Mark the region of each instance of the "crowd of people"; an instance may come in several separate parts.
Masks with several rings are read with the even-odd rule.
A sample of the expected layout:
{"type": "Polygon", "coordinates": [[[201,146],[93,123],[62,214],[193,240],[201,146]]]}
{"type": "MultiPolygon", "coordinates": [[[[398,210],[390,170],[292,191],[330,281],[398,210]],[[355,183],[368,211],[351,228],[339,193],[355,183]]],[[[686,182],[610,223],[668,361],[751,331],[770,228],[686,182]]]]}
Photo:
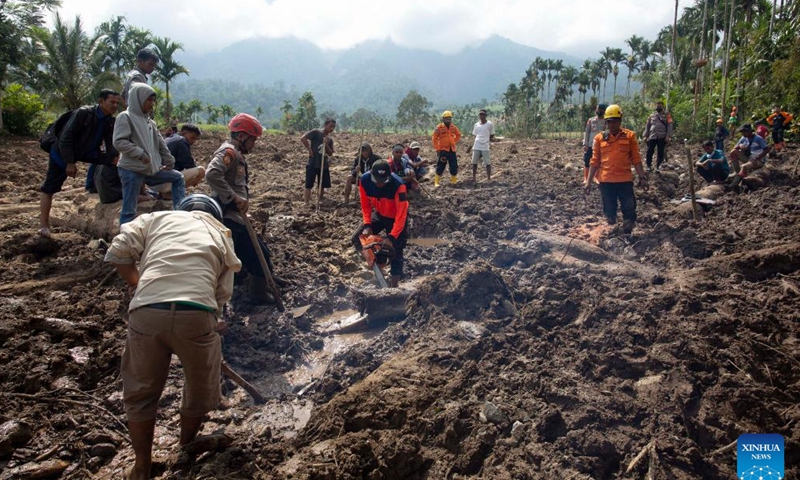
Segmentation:
{"type": "MultiPolygon", "coordinates": [[[[235,115],[228,124],[229,137],[217,148],[206,165],[193,158],[192,147],[203,133],[194,124],[170,125],[164,137],[153,119],[157,92],[146,82],[159,63],[158,54],[147,48],[137,54],[136,67],[127,75],[121,92],[102,90],[96,104],[75,110],[57,134],[57,140],[48,148],[49,160],[46,178],[41,187],[40,235],[50,236],[50,212],[54,195],[60,191],[67,177],[77,176],[77,162],[89,163],[85,189],[98,193],[101,203],[121,202],[120,231],[107,250],[106,261],[113,264],[135,292],[129,306],[129,334],[122,360],[123,394],[136,460],[129,477],[135,480],[149,478],[156,410],[173,352],[180,357],[186,376],[181,415],[180,444],[190,444],[198,433],[203,416],[219,403],[220,348],[218,315],[234,291],[234,277],[244,274],[251,300],[262,303],[275,302],[267,287],[268,277],[284,288],[288,283],[275,274],[268,245],[254,234],[247,218],[250,202],[248,155],[264,132],[259,120],[245,112],[235,115]],[[173,211],[137,215],[138,202],[154,198],[171,199],[173,211]],[[205,182],[212,195],[186,194],[186,189],[205,182]],[[125,108],[117,115],[121,102],[125,108]]],[[[349,204],[354,186],[360,198],[361,221],[351,239],[355,251],[362,252],[361,236],[384,233],[382,246],[391,252],[390,285],[397,288],[403,275],[403,253],[408,237],[409,195],[421,189],[432,166],[434,187],[439,187],[446,169],[452,185],[458,184],[459,164],[457,148],[462,136],[451,111],[444,111],[430,138],[435,160],[423,159],[421,143],[397,144],[383,157],[367,141],[360,145],[345,180],[344,201],[349,204]]],[[[598,104],[594,116],[587,120],[583,140],[583,186],[587,194],[596,183],[601,193],[603,215],[614,226],[621,209],[623,235],[631,235],[637,220],[633,170],[642,189],[649,189],[648,172],[662,170],[674,128],[672,117],[658,101],[642,132],[647,151],[643,163],[636,133],[623,127],[623,112],[619,105],[598,104]]],[[[785,149],[784,132],[794,118],[776,106],[772,114],[754,129],[750,123],[737,127],[742,136],[726,156],[725,144],[738,120],[735,107],[727,124],[719,117],[714,137],[702,142],[704,153],[696,163],[697,172],[708,184],[724,184],[736,190],[743,179],[765,165],[768,155],[785,149]],[[768,125],[771,129],[773,146],[767,145],[768,125]]],[[[336,119],[326,119],[321,128],[306,132],[298,139],[307,155],[303,198],[309,204],[316,185],[318,203],[331,186],[330,164],[336,152],[333,137],[336,119]]],[[[471,132],[472,181],[477,183],[479,163],[484,167],[487,180],[492,179],[491,144],[497,140],[486,110],[481,110],[471,132]]]]}

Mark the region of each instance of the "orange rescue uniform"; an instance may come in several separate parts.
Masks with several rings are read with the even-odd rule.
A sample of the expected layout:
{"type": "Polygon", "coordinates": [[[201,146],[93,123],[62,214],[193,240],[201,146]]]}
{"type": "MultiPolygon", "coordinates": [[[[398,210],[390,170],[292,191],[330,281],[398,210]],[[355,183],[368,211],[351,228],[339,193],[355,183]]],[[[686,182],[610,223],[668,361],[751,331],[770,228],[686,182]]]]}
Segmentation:
{"type": "Polygon", "coordinates": [[[623,127],[616,136],[606,132],[601,132],[594,137],[591,166],[596,167],[598,171],[596,178],[602,183],[612,183],[633,182],[631,167],[642,163],[637,140],[634,132],[623,127]]]}
{"type": "Polygon", "coordinates": [[[451,123],[449,129],[442,121],[436,128],[433,133],[432,138],[433,147],[435,151],[450,151],[455,152],[457,142],[461,139],[461,134],[457,126],[451,123]]]}

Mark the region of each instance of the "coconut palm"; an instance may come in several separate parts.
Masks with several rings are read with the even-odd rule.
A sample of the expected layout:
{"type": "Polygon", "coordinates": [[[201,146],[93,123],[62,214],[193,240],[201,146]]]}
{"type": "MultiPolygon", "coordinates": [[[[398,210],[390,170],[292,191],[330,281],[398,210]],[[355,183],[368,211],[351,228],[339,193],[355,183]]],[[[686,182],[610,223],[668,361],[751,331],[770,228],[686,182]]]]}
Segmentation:
{"type": "Polygon", "coordinates": [[[614,84],[613,88],[612,101],[616,94],[617,76],[618,78],[619,70],[618,65],[626,59],[620,48],[611,49],[611,54],[609,59],[613,64],[612,68],[612,72],[614,79],[614,84]]]}
{"type": "Polygon", "coordinates": [[[116,16],[110,20],[99,25],[96,30],[96,35],[100,37],[104,57],[104,61],[112,65],[115,72],[121,79],[124,74],[125,56],[125,41],[127,26],[125,23],[126,18],[123,16],[116,16]]]}
{"type": "Polygon", "coordinates": [[[622,62],[628,70],[626,90],[626,96],[630,97],[630,92],[631,78],[634,73],[640,70],[641,65],[640,61],[637,56],[633,55],[628,55],[622,62]]]}
{"type": "Polygon", "coordinates": [[[603,100],[606,100],[606,88],[608,76],[612,70],[612,62],[613,50],[611,47],[607,47],[602,51],[600,53],[601,57],[598,60],[598,65],[601,66],[603,74],[603,100]]]}
{"type": "Polygon", "coordinates": [[[43,78],[48,89],[59,103],[68,109],[74,109],[93,99],[100,87],[113,79],[110,74],[98,74],[97,63],[100,52],[101,42],[99,38],[89,38],[83,28],[80,17],[76,17],[72,27],[63,22],[60,15],[56,12],[52,32],[41,28],[36,28],[33,33],[35,38],[42,46],[46,54],[43,78]]]}
{"type": "Polygon", "coordinates": [[[158,52],[160,59],[160,63],[154,77],[165,84],[166,98],[166,105],[164,114],[166,122],[170,123],[171,110],[170,83],[178,76],[184,74],[188,76],[189,72],[187,68],[173,58],[175,52],[184,48],[181,43],[172,41],[166,37],[157,37],[153,39],[153,44],[158,52]]]}

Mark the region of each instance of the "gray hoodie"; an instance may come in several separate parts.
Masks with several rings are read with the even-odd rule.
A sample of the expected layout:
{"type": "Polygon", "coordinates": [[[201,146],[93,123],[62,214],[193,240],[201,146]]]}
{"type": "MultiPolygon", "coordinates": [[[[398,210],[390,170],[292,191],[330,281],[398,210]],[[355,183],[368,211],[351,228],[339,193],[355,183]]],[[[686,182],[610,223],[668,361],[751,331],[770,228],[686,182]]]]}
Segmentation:
{"type": "Polygon", "coordinates": [[[154,175],[160,171],[163,165],[173,169],[175,162],[174,158],[169,151],[154,121],[142,112],[142,106],[149,97],[156,93],[148,84],[136,83],[131,86],[129,95],[130,101],[126,110],[118,115],[114,129],[113,144],[120,154],[120,159],[117,167],[148,176],[154,175]],[[144,163],[143,160],[148,155],[151,163],[144,163]]]}

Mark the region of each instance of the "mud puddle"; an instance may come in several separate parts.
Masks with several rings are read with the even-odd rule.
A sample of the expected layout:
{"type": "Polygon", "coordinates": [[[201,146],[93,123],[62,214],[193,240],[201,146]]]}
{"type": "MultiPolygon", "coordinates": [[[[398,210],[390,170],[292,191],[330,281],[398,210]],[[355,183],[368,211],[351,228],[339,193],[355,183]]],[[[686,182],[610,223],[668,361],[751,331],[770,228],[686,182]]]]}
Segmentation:
{"type": "Polygon", "coordinates": [[[414,245],[426,247],[430,247],[448,243],[448,241],[444,239],[435,237],[424,237],[422,238],[412,238],[408,240],[408,243],[414,245]]]}
{"type": "Polygon", "coordinates": [[[347,329],[367,317],[356,310],[346,309],[321,318],[314,322],[318,329],[326,335],[321,349],[309,353],[302,364],[289,372],[278,374],[264,374],[252,382],[257,389],[268,398],[280,400],[254,414],[247,422],[258,437],[266,427],[286,438],[292,438],[308,423],[315,404],[304,395],[323,379],[334,358],[355,346],[367,342],[376,337],[382,332],[386,325],[372,326],[367,330],[351,332],[347,329]]]}

